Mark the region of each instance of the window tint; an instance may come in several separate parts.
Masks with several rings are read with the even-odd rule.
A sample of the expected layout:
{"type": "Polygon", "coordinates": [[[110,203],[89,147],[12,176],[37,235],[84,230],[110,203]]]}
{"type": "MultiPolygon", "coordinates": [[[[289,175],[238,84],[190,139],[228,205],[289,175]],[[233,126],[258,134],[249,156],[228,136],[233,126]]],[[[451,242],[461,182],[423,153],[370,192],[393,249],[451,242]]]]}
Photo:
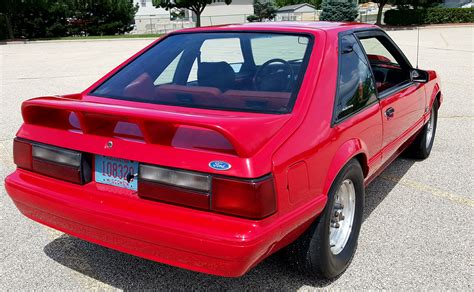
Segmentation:
{"type": "Polygon", "coordinates": [[[275,113],[286,113],[291,111],[302,81],[309,58],[312,40],[305,35],[247,32],[220,32],[218,33],[185,33],[168,36],[139,56],[93,90],[90,94],[103,97],[140,102],[213,109],[275,113]],[[262,66],[255,65],[251,56],[260,55],[262,62],[275,58],[281,59],[262,66]],[[250,44],[256,40],[258,44],[255,53],[250,44]],[[273,48],[277,42],[279,47],[273,48]]]}
{"type": "Polygon", "coordinates": [[[254,59],[256,65],[261,65],[271,59],[281,59],[288,61],[301,60],[305,53],[309,39],[305,37],[299,37],[284,35],[267,35],[266,37],[252,38],[251,43],[252,51],[254,59]]]}
{"type": "MultiPolygon", "coordinates": [[[[225,38],[223,39],[209,39],[204,41],[200,49],[200,62],[221,62],[223,61],[231,65],[231,67],[235,73],[239,72],[242,64],[244,61],[241,47],[239,38],[225,38]]],[[[196,58],[194,62],[187,80],[189,82],[197,81],[198,59],[196,58]]]]}
{"type": "Polygon", "coordinates": [[[356,112],[370,104],[376,101],[375,84],[369,67],[366,61],[364,54],[353,35],[347,35],[342,37],[339,50],[340,57],[339,62],[338,92],[335,109],[336,120],[339,120],[356,112]]]}
{"type": "Polygon", "coordinates": [[[243,58],[242,51],[239,38],[227,38],[223,39],[209,39],[204,41],[201,47],[201,62],[217,62],[224,61],[230,64],[235,63],[242,63],[244,59],[243,58]]]}
{"type": "Polygon", "coordinates": [[[173,81],[174,74],[179,61],[181,59],[182,53],[182,51],[163,71],[154,82],[154,85],[161,85],[163,84],[172,83],[173,81]]]}

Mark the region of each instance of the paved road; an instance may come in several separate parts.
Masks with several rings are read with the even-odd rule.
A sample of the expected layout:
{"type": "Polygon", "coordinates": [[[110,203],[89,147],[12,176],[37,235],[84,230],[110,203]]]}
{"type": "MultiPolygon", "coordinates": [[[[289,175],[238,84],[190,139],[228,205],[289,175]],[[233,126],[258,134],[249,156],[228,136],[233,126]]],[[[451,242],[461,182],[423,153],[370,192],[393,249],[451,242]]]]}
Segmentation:
{"type": "MultiPolygon", "coordinates": [[[[0,46],[0,255],[0,289],[142,289],[147,288],[170,289],[264,289],[305,290],[320,288],[364,289],[368,288],[425,289],[450,289],[471,290],[474,284],[474,224],[472,220],[474,214],[473,147],[474,98],[473,77],[473,27],[425,29],[420,31],[420,67],[437,69],[442,78],[445,100],[440,112],[437,136],[431,157],[423,162],[399,159],[368,187],[365,220],[361,231],[359,247],[351,266],[341,277],[333,282],[324,282],[302,276],[289,269],[278,256],[270,257],[240,279],[220,278],[179,269],[124,254],[77,239],[33,222],[20,215],[3,189],[3,178],[15,168],[12,161],[12,139],[21,122],[19,108],[22,101],[30,97],[80,91],[134,52],[148,44],[151,40],[128,40],[77,42],[53,42],[0,46]]],[[[415,64],[417,30],[389,32],[415,64]]]]}

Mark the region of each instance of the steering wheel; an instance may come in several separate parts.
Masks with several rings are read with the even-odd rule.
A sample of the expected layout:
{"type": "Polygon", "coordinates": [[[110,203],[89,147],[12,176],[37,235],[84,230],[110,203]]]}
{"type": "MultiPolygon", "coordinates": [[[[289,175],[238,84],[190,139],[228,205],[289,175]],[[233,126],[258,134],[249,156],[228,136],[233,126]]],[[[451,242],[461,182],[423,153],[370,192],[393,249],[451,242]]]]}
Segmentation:
{"type": "Polygon", "coordinates": [[[254,84],[257,91],[290,91],[293,85],[295,75],[293,69],[289,63],[283,59],[275,58],[268,61],[261,65],[255,74],[254,80],[254,84]],[[279,66],[275,66],[275,64],[282,64],[279,66]]]}

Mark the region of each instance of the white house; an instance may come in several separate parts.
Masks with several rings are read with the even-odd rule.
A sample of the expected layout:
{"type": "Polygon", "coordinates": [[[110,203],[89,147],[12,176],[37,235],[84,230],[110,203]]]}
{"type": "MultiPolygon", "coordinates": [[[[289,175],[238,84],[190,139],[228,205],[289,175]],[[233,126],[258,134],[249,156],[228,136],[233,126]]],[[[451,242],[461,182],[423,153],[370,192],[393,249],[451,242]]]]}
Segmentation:
{"type": "Polygon", "coordinates": [[[170,20],[170,12],[162,8],[158,8],[154,7],[151,0],[134,0],[134,5],[139,5],[139,9],[135,15],[135,27],[132,33],[142,34],[147,33],[160,33],[164,24],[169,24],[170,20]]]}
{"type": "MultiPolygon", "coordinates": [[[[226,5],[223,0],[217,0],[211,4],[207,5],[201,15],[201,26],[219,25],[223,24],[242,23],[246,22],[247,16],[254,14],[253,0],[232,0],[231,5],[226,5]]],[[[193,15],[193,21],[195,18],[193,15]]]]}
{"type": "Polygon", "coordinates": [[[319,20],[319,13],[313,5],[306,3],[299,4],[291,5],[278,8],[275,19],[278,21],[315,21],[319,20]]]}

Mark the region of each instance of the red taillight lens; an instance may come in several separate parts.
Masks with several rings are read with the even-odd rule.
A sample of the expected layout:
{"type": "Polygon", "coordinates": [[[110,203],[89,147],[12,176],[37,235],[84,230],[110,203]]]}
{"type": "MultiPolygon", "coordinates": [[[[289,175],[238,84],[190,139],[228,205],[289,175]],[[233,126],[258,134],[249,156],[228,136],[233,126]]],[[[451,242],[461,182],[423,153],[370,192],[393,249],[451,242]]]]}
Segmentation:
{"type": "Polygon", "coordinates": [[[14,163],[20,168],[26,169],[31,171],[62,180],[79,184],[83,184],[91,181],[91,174],[90,163],[84,158],[84,154],[80,152],[61,148],[18,139],[14,139],[14,163]]]}
{"type": "Polygon", "coordinates": [[[30,170],[32,169],[32,145],[29,143],[15,138],[14,141],[13,145],[13,149],[14,163],[20,168],[22,168],[30,170]]]}
{"type": "Polygon", "coordinates": [[[239,180],[227,178],[213,177],[212,184],[211,210],[217,212],[253,219],[262,219],[276,212],[276,198],[274,189],[273,178],[270,176],[265,178],[256,180],[239,180]]]}
{"type": "Polygon", "coordinates": [[[141,164],[139,172],[138,195],[142,198],[160,201],[206,210],[252,219],[261,219],[269,216],[276,212],[276,196],[274,188],[273,177],[270,175],[260,179],[240,179],[228,177],[214,176],[205,173],[201,173],[184,170],[172,169],[153,165],[141,164]]]}
{"type": "Polygon", "coordinates": [[[61,180],[70,182],[78,184],[82,184],[82,175],[80,167],[76,167],[58,164],[56,163],[40,159],[35,159],[34,157],[33,162],[33,166],[32,171],[61,180]]]}

